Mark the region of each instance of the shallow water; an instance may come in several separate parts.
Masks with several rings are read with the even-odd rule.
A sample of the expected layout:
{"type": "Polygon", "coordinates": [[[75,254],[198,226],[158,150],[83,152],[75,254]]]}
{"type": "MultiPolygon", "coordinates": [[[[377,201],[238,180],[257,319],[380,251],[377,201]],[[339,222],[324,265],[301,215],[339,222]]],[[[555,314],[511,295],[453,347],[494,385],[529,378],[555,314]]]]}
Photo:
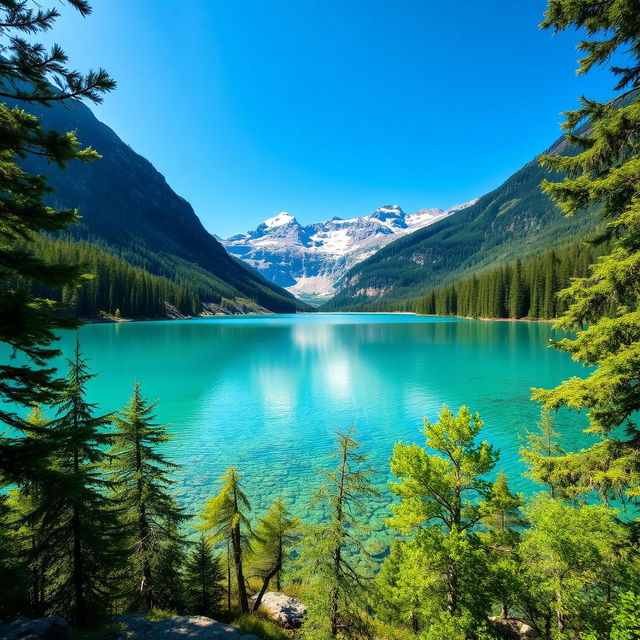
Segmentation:
{"type": "MultiPolygon", "coordinates": [[[[444,402],[454,410],[465,403],[485,421],[483,437],[501,449],[500,467],[506,470],[515,488],[528,493],[536,488],[522,475],[523,467],[518,456],[519,436],[539,418],[539,407],[529,400],[531,386],[552,386],[571,375],[584,375],[586,370],[546,345],[555,332],[548,323],[496,322],[386,314],[313,314],[208,318],[174,321],[87,325],[80,330],[82,349],[98,377],[90,382],[89,397],[105,412],[117,409],[128,400],[133,383],[140,380],[145,396],[158,400],[158,420],[169,423],[173,439],[164,447],[167,455],[182,466],[176,491],[180,501],[196,513],[218,486],[218,478],[229,464],[238,466],[244,477],[245,488],[257,512],[267,508],[273,498],[280,495],[298,514],[304,514],[309,495],[317,485],[319,471],[329,465],[335,430],[354,424],[364,447],[377,471],[376,482],[385,494],[390,453],[396,440],[422,443],[422,416],[434,420],[444,402]]],[[[557,427],[563,434],[562,444],[567,450],[586,445],[592,440],[582,432],[585,418],[567,412],[558,416],[557,427]]],[[[388,493],[373,505],[376,524],[388,513],[388,493]]],[[[74,336],[67,332],[61,342],[64,352],[71,353],[74,336]]]]}

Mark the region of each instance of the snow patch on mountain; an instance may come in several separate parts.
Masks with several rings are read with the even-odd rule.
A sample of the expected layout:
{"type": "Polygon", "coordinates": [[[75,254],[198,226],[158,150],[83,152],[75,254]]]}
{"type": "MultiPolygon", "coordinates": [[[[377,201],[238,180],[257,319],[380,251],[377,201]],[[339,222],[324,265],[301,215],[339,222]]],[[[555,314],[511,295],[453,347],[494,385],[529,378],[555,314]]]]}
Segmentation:
{"type": "Polygon", "coordinates": [[[339,287],[339,281],[352,266],[365,259],[393,240],[424,227],[473,204],[475,200],[446,210],[436,208],[419,210],[408,215],[397,205],[384,205],[370,215],[344,219],[335,217],[327,221],[303,226],[289,213],[283,212],[264,221],[254,230],[233,236],[221,241],[229,253],[245,261],[275,283],[287,289],[301,299],[320,301],[333,295],[339,287]]]}

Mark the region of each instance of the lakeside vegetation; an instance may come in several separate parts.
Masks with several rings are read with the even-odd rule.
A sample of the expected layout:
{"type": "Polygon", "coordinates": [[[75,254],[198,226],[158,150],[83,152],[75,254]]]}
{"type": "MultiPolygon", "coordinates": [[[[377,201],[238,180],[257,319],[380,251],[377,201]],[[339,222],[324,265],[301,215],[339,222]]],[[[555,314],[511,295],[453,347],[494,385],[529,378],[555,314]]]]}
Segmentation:
{"type": "MultiPolygon", "coordinates": [[[[0,617],[62,615],[82,627],[124,611],[235,615],[252,621],[250,592],[264,593],[272,583],[300,596],[309,608],[300,635],[313,640],[374,638],[482,640],[513,637],[513,624],[525,622],[546,640],[632,640],[640,636],[640,566],[637,509],[640,496],[640,431],[636,424],[640,403],[640,192],[640,101],[621,106],[583,100],[583,108],[567,115],[568,139],[581,150],[575,156],[543,156],[543,165],[568,178],[542,187],[570,216],[602,206],[609,234],[599,259],[564,289],[559,308],[553,300],[564,263],[564,278],[597,255],[576,254],[565,262],[552,252],[535,262],[497,269],[463,299],[479,311],[497,304],[538,313],[562,313],[558,327],[576,333],[553,344],[593,370],[586,378],[572,378],[551,389],[534,389],[533,398],[542,404],[541,422],[527,434],[521,453],[541,491],[527,500],[512,491],[500,466],[499,451],[481,438],[483,421],[463,406],[455,413],[444,406],[437,422],[424,421],[424,444],[397,444],[390,461],[389,548],[377,557],[362,543],[368,522],[367,500],[375,495],[371,469],[353,430],[338,432],[334,467],[323,475],[308,509],[325,515],[318,525],[295,520],[281,502],[255,506],[243,491],[241,471],[231,466],[204,506],[197,525],[171,495],[175,467],[161,452],[169,435],[137,384],[122,410],[105,414],[87,398],[87,384],[93,377],[78,344],[63,378],[50,367],[56,331],[79,326],[64,303],[37,293],[39,287],[73,291],[83,283],[82,269],[75,264],[51,262],[38,253],[38,233],[64,231],[79,218],[74,210],[54,210],[43,203],[48,190],[44,177],[27,174],[18,161],[23,154],[36,153],[63,167],[72,160],[92,161],[96,151],[83,149],[73,134],[47,131],[26,111],[0,104],[1,147],[0,160],[0,340],[25,359],[0,364],[0,419],[6,428],[0,439],[0,617]],[[586,412],[597,443],[581,451],[564,451],[553,426],[553,412],[563,407],[586,412]],[[586,118],[592,123],[588,131],[577,128],[586,118]]],[[[27,104],[79,97],[96,100],[115,86],[104,70],[83,76],[67,69],[62,51],[47,52],[16,37],[0,65],[3,90],[27,104]],[[62,88],[53,90],[48,80],[53,73],[62,88]]],[[[633,69],[617,69],[620,90],[634,89],[640,80],[640,21],[626,3],[585,0],[549,0],[545,28],[583,27],[605,39],[584,44],[583,71],[608,60],[615,49],[631,42],[633,69]]],[[[0,5],[4,24],[29,33],[50,27],[58,15],[25,2],[0,5]]],[[[127,271],[120,282],[141,291],[145,275],[127,271]]],[[[85,0],[68,0],[83,16],[91,10],[85,0]]]]}

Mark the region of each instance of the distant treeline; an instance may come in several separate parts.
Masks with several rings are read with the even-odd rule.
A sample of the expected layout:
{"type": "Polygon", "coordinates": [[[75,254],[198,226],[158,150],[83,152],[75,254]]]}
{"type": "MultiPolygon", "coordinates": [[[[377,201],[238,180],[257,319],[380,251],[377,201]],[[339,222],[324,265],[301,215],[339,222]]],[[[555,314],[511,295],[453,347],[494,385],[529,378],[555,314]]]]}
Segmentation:
{"type": "Polygon", "coordinates": [[[201,304],[198,294],[186,286],[173,282],[166,277],[152,274],[142,268],[134,266],[123,259],[90,242],[39,236],[34,243],[36,255],[51,263],[80,264],[91,277],[78,289],[53,290],[42,286],[33,286],[35,294],[67,303],[75,314],[82,317],[97,317],[101,312],[126,317],[163,317],[167,316],[165,302],[173,305],[184,315],[193,315],[200,310],[201,304]]]}
{"type": "Polygon", "coordinates": [[[587,276],[589,264],[608,251],[608,243],[594,244],[582,242],[550,250],[525,260],[520,260],[446,286],[440,287],[418,299],[407,303],[406,308],[422,314],[453,315],[467,317],[548,319],[557,317],[565,311],[565,303],[556,295],[569,284],[572,278],[587,276]]]}

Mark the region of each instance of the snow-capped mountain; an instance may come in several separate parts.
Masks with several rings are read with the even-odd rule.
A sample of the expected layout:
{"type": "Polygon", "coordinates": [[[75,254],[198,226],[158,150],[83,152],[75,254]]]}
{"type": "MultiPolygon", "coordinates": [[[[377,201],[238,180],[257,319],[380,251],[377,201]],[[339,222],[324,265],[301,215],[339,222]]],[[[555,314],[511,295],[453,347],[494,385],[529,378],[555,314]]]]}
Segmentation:
{"type": "Polygon", "coordinates": [[[383,206],[370,215],[347,219],[333,218],[327,221],[303,226],[290,214],[282,212],[260,224],[255,230],[233,236],[221,241],[229,253],[248,263],[269,279],[302,299],[321,299],[333,295],[341,277],[350,268],[393,240],[426,226],[471,205],[474,201],[449,209],[423,209],[407,215],[398,205],[383,206]]]}

